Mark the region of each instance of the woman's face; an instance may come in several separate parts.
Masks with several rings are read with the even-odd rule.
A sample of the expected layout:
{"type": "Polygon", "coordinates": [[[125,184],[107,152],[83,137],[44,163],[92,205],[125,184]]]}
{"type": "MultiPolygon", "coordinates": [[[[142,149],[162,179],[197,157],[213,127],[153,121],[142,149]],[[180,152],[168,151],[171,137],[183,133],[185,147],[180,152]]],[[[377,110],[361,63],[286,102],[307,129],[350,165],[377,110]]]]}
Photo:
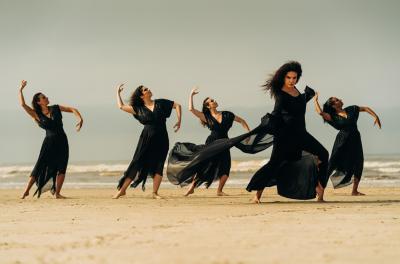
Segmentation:
{"type": "Polygon", "coordinates": [[[343,105],[343,101],[341,99],[334,97],[332,97],[330,101],[331,101],[331,104],[333,108],[337,109],[341,109],[343,105]]]}
{"type": "Polygon", "coordinates": [[[150,99],[152,96],[153,95],[151,91],[148,87],[143,87],[141,91],[142,91],[142,95],[141,98],[144,99],[150,99]]]}
{"type": "Polygon", "coordinates": [[[38,100],[39,98],[38,103],[40,106],[47,106],[49,104],[49,100],[48,99],[44,94],[40,94],[38,100]]]}
{"type": "Polygon", "coordinates": [[[215,110],[218,106],[218,105],[217,101],[211,98],[208,98],[206,102],[208,106],[209,109],[215,108],[215,110]]]}
{"type": "Polygon", "coordinates": [[[286,75],[284,81],[284,86],[288,88],[294,88],[297,82],[297,73],[293,71],[289,71],[286,75]]]}

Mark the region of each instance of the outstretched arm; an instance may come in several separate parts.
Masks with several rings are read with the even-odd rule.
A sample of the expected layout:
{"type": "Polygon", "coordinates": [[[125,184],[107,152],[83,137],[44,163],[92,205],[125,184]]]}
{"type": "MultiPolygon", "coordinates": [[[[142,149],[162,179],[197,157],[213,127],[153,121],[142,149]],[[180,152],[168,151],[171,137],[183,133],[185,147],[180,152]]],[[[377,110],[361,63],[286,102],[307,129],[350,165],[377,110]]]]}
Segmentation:
{"type": "Polygon", "coordinates": [[[316,91],[314,98],[314,103],[316,112],[320,115],[321,115],[322,118],[327,121],[331,121],[332,120],[330,115],[327,113],[323,112],[323,110],[322,110],[318,100],[319,93],[317,92],[316,91]]]}
{"type": "Polygon", "coordinates": [[[63,106],[59,105],[61,111],[66,112],[73,113],[76,117],[78,119],[78,123],[76,125],[76,130],[79,132],[83,124],[83,120],[81,115],[79,111],[75,108],[67,106],[63,106]]]}
{"type": "Polygon", "coordinates": [[[135,114],[136,114],[132,106],[130,105],[125,105],[121,97],[121,92],[122,92],[124,88],[124,84],[119,84],[117,87],[117,104],[119,108],[120,109],[128,113],[135,114]]]}
{"type": "Polygon", "coordinates": [[[182,116],[181,105],[175,102],[174,103],[173,107],[176,111],[178,121],[177,122],[174,126],[175,130],[173,131],[176,132],[180,129],[181,125],[181,120],[182,116]]]}
{"type": "Polygon", "coordinates": [[[193,88],[190,94],[189,101],[189,111],[191,112],[202,121],[204,122],[208,122],[207,121],[204,115],[201,111],[199,111],[194,107],[193,100],[194,95],[198,94],[199,93],[197,88],[193,88]]]}
{"type": "Polygon", "coordinates": [[[360,112],[365,112],[369,113],[373,118],[374,116],[374,125],[376,125],[376,123],[381,130],[381,124],[380,120],[378,116],[371,108],[367,107],[360,106],[360,108],[359,106],[360,112]]]}
{"type": "Polygon", "coordinates": [[[234,121],[240,123],[243,127],[245,129],[248,131],[250,131],[250,129],[246,121],[240,117],[236,115],[235,114],[235,118],[234,121]]]}
{"type": "Polygon", "coordinates": [[[27,105],[26,105],[23,93],[23,90],[26,86],[27,82],[26,80],[22,80],[21,83],[19,90],[19,98],[20,104],[24,109],[34,120],[39,121],[39,119],[36,112],[30,107],[27,105]]]}

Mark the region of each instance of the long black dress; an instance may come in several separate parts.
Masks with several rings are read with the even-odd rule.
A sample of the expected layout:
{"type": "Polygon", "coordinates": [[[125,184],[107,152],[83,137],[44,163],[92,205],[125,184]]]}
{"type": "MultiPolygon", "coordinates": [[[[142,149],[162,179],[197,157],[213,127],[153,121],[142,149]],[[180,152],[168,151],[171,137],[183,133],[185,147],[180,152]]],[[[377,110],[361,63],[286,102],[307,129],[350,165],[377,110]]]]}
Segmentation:
{"type": "Polygon", "coordinates": [[[65,174],[67,168],[69,156],[69,149],[68,140],[63,128],[61,108],[57,105],[49,106],[50,118],[41,113],[37,113],[39,118],[38,125],[42,128],[46,130],[46,135],[43,141],[39,156],[37,161],[31,174],[35,179],[37,187],[34,195],[38,194],[38,198],[44,190],[45,185],[52,179],[51,191],[55,191],[55,186],[56,176],[59,174],[65,174]]]}
{"type": "Polygon", "coordinates": [[[197,187],[204,183],[207,188],[216,180],[225,175],[229,176],[231,165],[231,159],[230,150],[227,149],[216,155],[211,159],[198,165],[195,171],[192,171],[193,174],[185,173],[181,173],[182,165],[190,163],[195,157],[197,152],[205,146],[209,145],[217,140],[228,138],[228,132],[232,126],[235,116],[232,112],[226,111],[221,111],[222,117],[220,124],[210,113],[205,113],[206,122],[206,126],[211,130],[211,134],[206,139],[205,145],[197,145],[190,143],[176,143],[174,147],[171,151],[168,160],[167,175],[170,182],[176,185],[184,186],[191,183],[194,178],[196,188],[197,187]]]}
{"type": "Polygon", "coordinates": [[[174,102],[166,99],[156,99],[154,102],[154,107],[153,111],[144,106],[134,109],[136,114],[133,115],[144,127],[141,133],[133,158],[124,174],[117,185],[119,190],[127,177],[133,180],[131,187],[136,187],[142,182],[142,189],[145,190],[145,185],[148,174],[152,177],[156,174],[163,175],[163,168],[169,148],[169,140],[166,125],[166,120],[171,114],[173,108],[174,102]]]}
{"type": "Polygon", "coordinates": [[[290,198],[301,199],[310,199],[315,197],[315,187],[318,180],[325,189],[328,179],[327,175],[328,157],[328,152],[312,135],[307,132],[305,124],[306,103],[316,94],[313,89],[306,87],[305,92],[301,93],[297,96],[292,96],[284,91],[280,91],[275,98],[274,114],[281,117],[281,123],[279,127],[279,131],[275,133],[273,148],[269,162],[257,171],[250,181],[246,189],[249,191],[256,190],[260,190],[273,185],[278,184],[278,191],[282,195],[290,198]],[[312,155],[302,155],[303,151],[310,153],[318,157],[320,161],[318,169],[313,169],[312,155]],[[300,166],[301,170],[296,171],[291,168],[285,169],[283,166],[288,163],[293,165],[300,166]],[[294,184],[292,182],[305,183],[303,186],[294,184]],[[291,186],[294,188],[289,189],[283,186],[291,186]],[[317,180],[313,179],[316,173],[317,180]],[[314,187],[309,185],[314,183],[314,187]]]}
{"type": "Polygon", "coordinates": [[[352,183],[354,177],[360,180],[362,175],[364,161],[363,154],[363,150],[360,132],[358,131],[357,122],[359,115],[359,106],[354,105],[343,108],[347,114],[347,118],[337,115],[332,115],[332,120],[327,123],[339,131],[336,137],[329,162],[328,171],[334,188],[338,188],[346,186],[352,183]]]}
{"type": "Polygon", "coordinates": [[[249,132],[229,139],[219,139],[202,148],[196,148],[190,145],[176,149],[176,155],[180,155],[180,160],[174,169],[179,172],[178,179],[193,175],[206,163],[210,164],[213,159],[220,153],[234,146],[246,153],[253,154],[264,150],[274,145],[270,161],[254,175],[246,189],[250,191],[263,189],[270,186],[277,185],[279,195],[294,199],[311,199],[316,197],[315,188],[318,182],[325,186],[328,179],[327,175],[328,151],[305,130],[305,117],[306,104],[314,95],[314,91],[307,86],[305,92],[296,97],[292,97],[288,94],[279,94],[276,99],[274,111],[265,115],[257,127],[249,132]],[[316,164],[315,153],[322,162],[318,168],[316,164]]]}

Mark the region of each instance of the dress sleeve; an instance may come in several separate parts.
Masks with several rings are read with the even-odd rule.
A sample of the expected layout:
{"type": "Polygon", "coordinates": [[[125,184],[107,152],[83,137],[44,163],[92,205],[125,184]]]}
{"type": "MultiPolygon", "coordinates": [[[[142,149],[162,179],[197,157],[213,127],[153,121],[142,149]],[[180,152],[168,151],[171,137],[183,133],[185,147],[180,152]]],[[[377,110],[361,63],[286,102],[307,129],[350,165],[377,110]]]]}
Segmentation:
{"type": "Polygon", "coordinates": [[[304,91],[305,91],[305,97],[307,102],[312,99],[315,95],[315,91],[311,88],[308,86],[307,85],[304,91]]]}
{"type": "Polygon", "coordinates": [[[61,120],[62,118],[62,112],[58,104],[52,106],[52,111],[53,111],[52,115],[59,115],[61,120]]]}
{"type": "Polygon", "coordinates": [[[229,111],[226,111],[226,117],[229,124],[232,125],[234,121],[235,117],[235,114],[229,111]]]}
{"type": "Polygon", "coordinates": [[[354,120],[357,121],[358,119],[360,110],[359,106],[355,105],[354,105],[350,106],[350,107],[352,111],[354,116],[354,120]]]}
{"type": "Polygon", "coordinates": [[[159,99],[160,109],[162,112],[165,118],[171,117],[170,116],[173,108],[174,103],[175,102],[167,99],[159,99]]]}

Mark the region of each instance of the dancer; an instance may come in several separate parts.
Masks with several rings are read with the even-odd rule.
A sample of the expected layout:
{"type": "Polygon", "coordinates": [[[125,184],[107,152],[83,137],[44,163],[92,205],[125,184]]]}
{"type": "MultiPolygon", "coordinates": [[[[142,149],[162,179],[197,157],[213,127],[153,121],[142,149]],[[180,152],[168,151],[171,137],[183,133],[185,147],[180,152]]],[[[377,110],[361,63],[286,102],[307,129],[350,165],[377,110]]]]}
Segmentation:
{"type": "MultiPolygon", "coordinates": [[[[300,63],[292,61],[281,66],[266,82],[264,86],[266,91],[275,99],[275,104],[273,114],[279,117],[281,121],[278,129],[274,135],[273,150],[269,162],[257,171],[250,181],[246,189],[250,191],[256,190],[257,192],[252,202],[259,203],[264,188],[276,184],[277,177],[281,177],[280,169],[285,162],[299,161],[302,155],[302,151],[306,151],[318,157],[319,161],[317,175],[318,179],[318,183],[315,189],[318,195],[318,201],[323,201],[324,188],[326,187],[327,181],[328,152],[312,135],[307,132],[305,122],[306,103],[314,96],[314,91],[307,86],[304,93],[299,92],[295,86],[299,80],[302,74],[302,69],[300,63]]],[[[313,175],[302,175],[308,179],[313,175]]],[[[291,177],[287,177],[286,180],[291,181],[291,177]]],[[[309,166],[306,162],[303,166],[309,166]]],[[[301,174],[302,170],[298,172],[301,174]]]]}
{"type": "Polygon", "coordinates": [[[51,193],[58,199],[66,198],[60,194],[65,177],[69,155],[69,149],[68,140],[63,128],[62,117],[62,112],[67,112],[72,113],[77,117],[78,121],[76,128],[79,132],[83,124],[83,120],[78,110],[71,107],[56,105],[49,106],[49,99],[42,93],[36,93],[33,97],[32,104],[32,108],[26,105],[23,93],[23,89],[27,86],[27,81],[23,80],[20,85],[19,94],[20,104],[24,109],[40,127],[46,130],[46,136],[43,141],[39,156],[32,172],[26,188],[21,198],[22,199],[29,195],[29,191],[36,181],[37,189],[34,194],[39,198],[44,190],[44,186],[52,179],[51,193]]]}
{"type": "Polygon", "coordinates": [[[362,175],[364,159],[363,156],[363,148],[360,133],[357,127],[357,121],[359,116],[359,112],[366,112],[374,118],[374,124],[381,128],[381,123],[379,118],[375,112],[370,108],[353,105],[343,108],[343,101],[335,97],[330,97],[324,104],[322,110],[318,101],[318,93],[315,94],[314,100],[316,112],[322,117],[324,121],[328,122],[331,126],[339,131],[336,137],[329,162],[328,171],[328,176],[330,175],[334,188],[340,188],[349,185],[353,182],[352,195],[356,196],[364,194],[358,191],[359,183],[362,175]]]}
{"type": "Polygon", "coordinates": [[[117,187],[119,191],[112,198],[117,199],[126,194],[126,190],[129,186],[136,187],[141,183],[143,191],[145,190],[145,185],[148,174],[153,177],[153,190],[152,197],[155,199],[161,199],[158,193],[163,174],[163,169],[165,161],[169,148],[169,140],[166,125],[166,120],[171,114],[172,108],[176,109],[178,121],[174,126],[176,132],[180,129],[181,123],[181,106],[176,102],[165,99],[152,99],[152,93],[150,89],[142,85],[136,88],[131,96],[129,105],[124,104],[121,97],[121,93],[124,88],[124,84],[117,85],[117,103],[119,108],[124,111],[133,115],[144,127],[142,131],[132,160],[129,166],[120,180],[117,187]]]}
{"type": "MultiPolygon", "coordinates": [[[[188,149],[194,150],[189,155],[193,158],[196,151],[203,147],[188,143],[177,143],[174,147],[170,154],[167,171],[168,179],[174,184],[178,184],[182,186],[186,185],[191,181],[190,187],[185,195],[186,196],[194,193],[194,189],[204,183],[207,188],[212,184],[212,182],[219,179],[219,185],[217,191],[217,196],[225,196],[223,188],[229,176],[231,165],[231,157],[229,149],[225,150],[214,157],[209,162],[205,162],[197,168],[195,174],[191,175],[187,175],[183,178],[179,178],[176,167],[181,165],[182,161],[187,162],[191,160],[188,156],[188,149]]],[[[217,111],[218,105],[217,101],[207,96],[203,102],[202,111],[197,110],[194,106],[193,101],[193,97],[200,92],[196,88],[191,91],[189,99],[189,109],[200,121],[203,126],[207,127],[211,130],[211,134],[207,138],[205,144],[208,145],[217,140],[228,138],[228,132],[232,126],[234,121],[240,123],[248,132],[250,130],[245,120],[229,111],[217,111]]]]}

